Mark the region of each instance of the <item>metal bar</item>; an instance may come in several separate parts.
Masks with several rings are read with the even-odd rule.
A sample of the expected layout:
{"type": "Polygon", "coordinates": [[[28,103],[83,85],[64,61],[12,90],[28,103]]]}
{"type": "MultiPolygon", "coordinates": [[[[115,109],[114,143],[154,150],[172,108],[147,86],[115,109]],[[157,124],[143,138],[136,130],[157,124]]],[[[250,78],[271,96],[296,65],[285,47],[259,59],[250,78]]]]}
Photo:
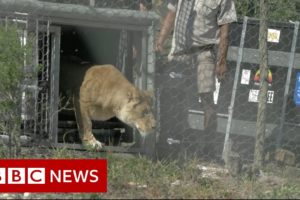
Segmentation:
{"type": "MultiPolygon", "coordinates": [[[[190,113],[202,115],[204,115],[204,111],[199,110],[195,110],[191,109],[187,111],[190,113]]],[[[221,117],[228,118],[229,114],[217,113],[217,116],[221,117]]]]}
{"type": "MultiPolygon", "coordinates": [[[[141,152],[140,148],[127,147],[113,146],[104,146],[103,149],[100,150],[100,152],[116,152],[133,153],[141,153],[141,152]]],[[[53,147],[57,147],[68,148],[76,150],[87,150],[80,144],[74,144],[62,143],[58,143],[50,146],[53,147]]],[[[46,143],[45,145],[47,145],[46,143]]],[[[48,145],[49,147],[49,144],[48,145]]]]}
{"type": "MultiPolygon", "coordinates": [[[[32,138],[25,135],[20,135],[19,138],[20,138],[21,146],[30,145],[32,138]]],[[[0,142],[3,144],[9,144],[10,140],[11,140],[11,136],[9,135],[0,135],[0,142]]]]}
{"type": "MultiPolygon", "coordinates": [[[[289,66],[289,56],[290,58],[289,52],[273,50],[268,50],[268,62],[270,66],[276,66],[284,68],[288,68],[289,66]]],[[[246,48],[244,48],[244,55],[243,62],[247,63],[256,64],[260,64],[259,58],[259,54],[260,54],[258,49],[246,48]]],[[[239,47],[231,46],[230,46],[228,50],[228,55],[227,60],[231,61],[235,61],[237,60],[239,47]]],[[[300,69],[300,53],[295,53],[295,66],[294,64],[295,69],[300,69]]]]}
{"type": "Polygon", "coordinates": [[[93,7],[95,7],[95,0],[90,0],[90,1],[89,5],[93,7]]]}
{"type": "Polygon", "coordinates": [[[47,81],[49,80],[49,76],[50,60],[50,51],[51,53],[50,46],[50,36],[51,38],[50,33],[50,21],[47,21],[47,27],[46,38],[47,36],[46,44],[47,48],[46,55],[46,71],[45,76],[46,74],[46,79],[47,81]]]}
{"type": "Polygon", "coordinates": [[[299,29],[299,21],[298,21],[294,23],[295,25],[293,38],[291,50],[290,54],[289,65],[286,82],[285,87],[284,96],[281,114],[280,121],[280,125],[279,134],[277,138],[277,141],[276,146],[279,147],[281,146],[281,143],[283,135],[283,127],[285,120],[287,102],[288,98],[288,94],[290,86],[292,71],[293,68],[295,63],[295,55],[297,40],[299,29]]]}
{"type": "Polygon", "coordinates": [[[133,82],[133,63],[134,65],[133,58],[133,50],[132,52],[133,46],[133,37],[132,32],[128,31],[125,32],[127,33],[126,36],[127,36],[125,41],[125,48],[126,46],[124,53],[124,73],[130,82],[133,82]]]}
{"type": "Polygon", "coordinates": [[[55,21],[51,18],[74,19],[78,21],[84,20],[91,21],[95,21],[99,23],[116,23],[122,25],[128,26],[133,25],[146,25],[150,26],[153,20],[159,21],[159,17],[154,11],[142,12],[135,10],[118,9],[98,8],[88,6],[72,4],[65,6],[59,3],[43,2],[39,1],[27,0],[0,0],[0,7],[5,8],[5,11],[9,11],[27,13],[25,12],[31,13],[33,10],[35,14],[40,16],[49,17],[54,24],[55,21]]]}
{"type": "MultiPolygon", "coordinates": [[[[154,30],[154,25],[153,25],[149,27],[147,32],[143,32],[142,45],[143,46],[145,45],[146,51],[142,53],[142,61],[143,65],[142,76],[144,85],[143,89],[154,90],[155,86],[154,73],[155,75],[155,63],[154,44],[153,46],[155,33],[154,30]],[[147,42],[146,44],[143,43],[147,42]]],[[[142,139],[142,150],[145,155],[150,158],[154,158],[156,156],[155,154],[156,142],[158,141],[157,130],[160,130],[155,128],[155,132],[152,134],[147,135],[146,137],[142,139]]],[[[154,108],[155,113],[157,113],[156,108],[154,108]]]]}
{"type": "MultiPolygon", "coordinates": [[[[35,39],[35,59],[34,63],[35,65],[35,69],[39,69],[39,36],[39,19],[35,20],[35,39]]],[[[35,90],[35,98],[34,100],[35,104],[35,108],[34,115],[35,113],[34,122],[34,136],[36,139],[38,120],[38,90],[35,90]]],[[[38,86],[38,81],[36,78],[35,85],[38,86]]],[[[36,77],[38,77],[38,74],[36,74],[36,77]]]]}
{"type": "MultiPolygon", "coordinates": [[[[20,134],[25,134],[27,129],[27,125],[26,121],[28,118],[28,109],[26,103],[27,105],[29,99],[27,98],[28,94],[27,95],[28,91],[25,87],[23,87],[21,91],[22,92],[21,103],[21,118],[23,122],[23,132],[20,134]],[[24,93],[24,97],[23,99],[23,95],[24,93]]],[[[27,45],[28,33],[28,17],[25,25],[25,29],[22,29],[22,41],[21,39],[22,45],[23,47],[27,45]]],[[[28,84],[27,77],[28,69],[27,62],[28,64],[27,57],[27,52],[24,52],[24,62],[23,73],[26,74],[25,77],[22,82],[24,83],[21,83],[25,86],[26,85],[28,84]]]]}
{"type": "MultiPolygon", "coordinates": [[[[148,57],[147,58],[147,89],[150,90],[155,91],[156,89],[155,80],[156,62],[155,64],[156,56],[154,49],[154,45],[155,29],[155,24],[153,23],[151,27],[148,28],[148,49],[147,53],[148,57]]],[[[157,143],[159,138],[160,132],[160,106],[160,102],[159,98],[160,94],[160,90],[158,88],[157,91],[158,89],[156,96],[155,94],[156,98],[154,100],[154,112],[156,117],[157,125],[157,126],[155,130],[155,144],[157,143]]]]}
{"type": "Polygon", "coordinates": [[[118,66],[123,74],[125,75],[126,67],[126,57],[127,57],[126,53],[128,45],[127,42],[128,36],[128,32],[124,30],[122,30],[121,29],[120,34],[119,44],[118,53],[119,58],[118,63],[119,61],[118,65],[120,66],[118,66]]]}
{"type": "Polygon", "coordinates": [[[154,25],[153,25],[148,28],[148,34],[147,53],[146,51],[147,55],[147,89],[150,90],[154,90],[155,86],[155,60],[154,42],[154,38],[155,32],[154,25]]]}
{"type": "Polygon", "coordinates": [[[141,56],[141,73],[141,77],[138,78],[141,78],[140,85],[141,83],[140,88],[142,89],[146,89],[147,87],[147,59],[147,35],[148,35],[146,31],[143,31],[142,34],[142,39],[141,56]]]}
{"type": "MultiPolygon", "coordinates": [[[[50,36],[51,38],[50,31],[50,22],[48,19],[47,23],[46,42],[46,61],[45,78],[46,79],[45,81],[49,82],[49,77],[50,59],[50,51],[51,53],[50,47],[51,49],[50,42],[50,36]]],[[[49,94],[47,91],[45,94],[45,112],[44,127],[44,131],[47,133],[49,133],[49,102],[49,94]]]]}
{"type": "Polygon", "coordinates": [[[245,40],[246,33],[248,20],[248,17],[244,17],[243,24],[242,34],[241,38],[240,45],[237,62],[236,66],[235,79],[234,81],[232,94],[230,106],[228,108],[228,123],[227,123],[225,136],[223,149],[222,156],[223,160],[227,161],[227,157],[229,149],[229,138],[232,120],[233,116],[233,112],[235,101],[235,99],[239,77],[242,59],[243,57],[243,52],[245,40]]]}
{"type": "Polygon", "coordinates": [[[156,107],[156,110],[155,108],[156,114],[156,123],[157,121],[156,128],[156,142],[158,142],[160,137],[161,131],[161,100],[160,102],[161,95],[161,89],[158,87],[155,91],[156,95],[155,93],[156,100],[155,98],[156,105],[155,103],[156,107]]]}
{"type": "MultiPolygon", "coordinates": [[[[41,74],[39,82],[41,82],[45,80],[45,72],[44,74],[45,66],[44,58],[45,56],[45,52],[44,50],[45,46],[44,33],[40,28],[39,31],[39,41],[41,45],[42,46],[38,46],[39,50],[40,48],[42,49],[39,55],[41,55],[39,58],[39,63],[41,66],[41,74]]],[[[41,98],[38,98],[38,104],[39,108],[38,112],[40,112],[38,124],[39,130],[38,130],[41,135],[42,135],[44,126],[43,128],[44,110],[44,103],[43,105],[44,99],[44,95],[43,93],[39,91],[39,95],[37,95],[41,98]]],[[[40,86],[39,84],[38,86],[40,86]]]]}
{"type": "Polygon", "coordinates": [[[51,19],[52,23],[63,25],[70,25],[86,27],[101,28],[107,29],[122,30],[131,30],[136,31],[134,30],[140,31],[147,30],[147,27],[150,25],[148,24],[143,24],[137,25],[133,24],[129,24],[117,22],[111,23],[113,22],[105,22],[89,20],[85,19],[67,18],[62,18],[53,16],[51,19]]]}
{"type": "MultiPolygon", "coordinates": [[[[77,17],[69,18],[62,17],[56,16],[50,16],[52,17],[47,17],[51,20],[52,24],[69,25],[79,26],[86,27],[101,28],[106,29],[123,30],[142,31],[146,31],[151,24],[150,23],[132,24],[122,23],[121,21],[117,21],[112,23],[111,21],[101,21],[93,19],[84,19],[82,18],[78,19],[77,17]]],[[[2,17],[4,18],[11,14],[11,12],[6,12],[0,11],[0,16],[4,16],[2,17]]],[[[33,15],[34,14],[26,16],[31,20],[34,20],[39,17],[41,16],[33,15]]],[[[130,17],[130,15],[126,17],[130,17]]],[[[43,18],[44,17],[46,16],[42,16],[43,18]]],[[[136,14],[139,15],[141,14],[136,14]]],[[[155,20],[157,19],[152,19],[155,20]]]]}
{"type": "Polygon", "coordinates": [[[61,28],[59,27],[53,27],[51,28],[55,30],[52,34],[52,42],[51,57],[51,61],[50,88],[50,112],[49,110],[50,116],[49,138],[55,145],[58,141],[57,138],[58,138],[57,134],[58,134],[58,116],[59,94],[59,80],[60,64],[59,66],[60,60],[60,55],[61,33],[61,28]]]}
{"type": "Polygon", "coordinates": [[[283,123],[289,126],[300,127],[300,123],[298,124],[297,124],[290,122],[285,122],[283,123]]]}

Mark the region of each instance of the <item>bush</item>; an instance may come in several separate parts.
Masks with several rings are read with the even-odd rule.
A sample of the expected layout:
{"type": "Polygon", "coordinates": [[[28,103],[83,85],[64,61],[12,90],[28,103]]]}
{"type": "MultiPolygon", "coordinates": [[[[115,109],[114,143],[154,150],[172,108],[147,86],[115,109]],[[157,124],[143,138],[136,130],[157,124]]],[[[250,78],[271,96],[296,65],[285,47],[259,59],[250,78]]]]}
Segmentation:
{"type": "Polygon", "coordinates": [[[0,24],[0,131],[5,134],[9,136],[8,142],[9,150],[9,157],[17,157],[20,151],[20,137],[22,119],[21,118],[22,89],[22,83],[24,79],[25,75],[24,70],[25,64],[31,63],[32,52],[32,48],[29,41],[28,37],[23,37],[23,32],[18,29],[16,25],[11,25],[1,26],[0,24]]]}

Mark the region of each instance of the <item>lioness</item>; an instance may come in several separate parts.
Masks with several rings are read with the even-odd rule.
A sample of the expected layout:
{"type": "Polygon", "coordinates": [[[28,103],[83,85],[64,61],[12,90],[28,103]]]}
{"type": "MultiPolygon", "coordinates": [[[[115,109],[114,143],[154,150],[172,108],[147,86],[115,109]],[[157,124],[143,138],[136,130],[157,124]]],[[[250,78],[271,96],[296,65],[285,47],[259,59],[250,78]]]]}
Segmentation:
{"type": "Polygon", "coordinates": [[[98,65],[92,67],[87,70],[80,88],[79,96],[79,100],[75,105],[75,113],[77,120],[80,137],[84,145],[99,151],[102,147],[101,142],[97,141],[92,132],[92,120],[99,120],[103,121],[115,117],[127,124],[138,129],[143,138],[147,134],[153,132],[156,123],[151,108],[152,96],[150,92],[140,90],[128,81],[118,69],[111,65],[98,65]]]}

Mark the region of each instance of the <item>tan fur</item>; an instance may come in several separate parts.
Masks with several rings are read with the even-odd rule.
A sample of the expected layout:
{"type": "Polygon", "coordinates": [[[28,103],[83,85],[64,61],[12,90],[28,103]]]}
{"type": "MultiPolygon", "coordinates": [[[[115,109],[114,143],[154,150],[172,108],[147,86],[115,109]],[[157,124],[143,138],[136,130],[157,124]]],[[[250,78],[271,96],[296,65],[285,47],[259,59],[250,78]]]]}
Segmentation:
{"type": "Polygon", "coordinates": [[[86,73],[80,89],[79,97],[79,101],[75,101],[75,112],[80,134],[83,144],[98,150],[102,148],[102,144],[96,140],[92,133],[92,120],[99,120],[103,121],[115,117],[127,124],[138,129],[142,136],[144,136],[149,133],[153,132],[156,123],[151,109],[152,97],[149,92],[140,90],[129,82],[118,69],[111,65],[98,65],[90,68],[86,73]]]}

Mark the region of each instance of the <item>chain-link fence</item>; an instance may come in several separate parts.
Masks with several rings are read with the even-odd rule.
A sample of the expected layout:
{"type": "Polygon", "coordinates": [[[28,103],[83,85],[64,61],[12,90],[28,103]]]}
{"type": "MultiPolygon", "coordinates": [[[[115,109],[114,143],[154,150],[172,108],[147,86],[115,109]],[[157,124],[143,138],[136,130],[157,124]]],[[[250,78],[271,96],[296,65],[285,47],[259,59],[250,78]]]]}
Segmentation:
{"type": "MultiPolygon", "coordinates": [[[[159,31],[160,23],[167,12],[166,1],[100,0],[81,1],[71,0],[54,0],[32,1],[21,0],[17,1],[1,1],[1,23],[4,28],[14,22],[23,30],[23,41],[30,35],[33,48],[32,64],[24,64],[27,75],[23,82],[21,100],[22,136],[29,136],[32,140],[45,139],[53,144],[67,143],[76,148],[73,144],[80,144],[75,117],[72,108],[71,89],[80,83],[81,69],[69,68],[76,65],[112,63],[132,82],[140,88],[154,90],[156,98],[155,110],[158,124],[155,138],[148,138],[151,144],[142,144],[136,131],[114,118],[106,122],[96,122],[93,127],[96,137],[108,146],[113,146],[115,150],[140,151],[140,146],[147,148],[148,153],[156,152],[156,156],[162,159],[174,159],[185,160],[193,157],[210,159],[210,156],[204,148],[209,137],[214,139],[212,146],[220,159],[226,150],[233,153],[244,163],[252,163],[254,158],[260,85],[259,12],[259,1],[235,1],[239,20],[230,25],[229,48],[227,59],[228,71],[226,78],[222,82],[216,81],[216,90],[214,94],[214,103],[217,107],[217,133],[212,135],[206,134],[204,130],[204,115],[203,102],[197,93],[197,73],[190,63],[176,60],[168,61],[166,55],[155,54],[153,45],[159,31]],[[135,149],[137,142],[139,148],[135,149]]],[[[275,0],[269,2],[268,29],[268,62],[266,119],[261,123],[265,124],[264,152],[269,160],[273,159],[291,165],[299,164],[299,126],[300,120],[299,97],[299,44],[298,1],[283,1],[275,0]]],[[[170,49],[171,35],[166,45],[166,54],[170,49]]],[[[2,131],[3,138],[9,133],[2,131]]]]}
{"type": "Polygon", "coordinates": [[[33,35],[29,34],[26,15],[19,14],[11,18],[11,16],[1,16],[1,41],[2,39],[1,64],[2,71],[1,78],[1,134],[2,132],[1,138],[8,147],[9,156],[14,157],[18,156],[20,149],[20,141],[18,138],[21,136],[23,142],[28,138],[24,135],[20,136],[21,126],[26,129],[22,121],[28,119],[29,115],[28,111],[34,107],[28,105],[26,99],[31,98],[27,92],[27,91],[31,90],[29,83],[35,79],[30,75],[33,70],[33,47],[32,43],[33,35]]]}
{"type": "Polygon", "coordinates": [[[268,161],[276,161],[291,165],[299,164],[299,110],[299,89],[297,85],[299,80],[299,69],[297,65],[298,43],[299,38],[298,34],[299,24],[297,20],[299,4],[297,1],[269,1],[267,23],[267,44],[268,54],[263,54],[260,45],[260,38],[259,1],[236,1],[236,5],[239,21],[230,25],[230,40],[227,63],[229,68],[227,76],[222,82],[216,81],[216,90],[214,94],[214,102],[217,107],[217,134],[208,136],[204,129],[204,111],[200,96],[197,93],[196,76],[197,72],[195,68],[191,68],[192,64],[187,62],[182,63],[178,61],[168,62],[165,57],[158,58],[156,67],[157,75],[157,86],[160,93],[160,140],[158,144],[159,153],[160,157],[174,157],[181,159],[197,156],[201,158],[210,157],[204,147],[210,137],[214,137],[214,144],[209,148],[215,148],[219,157],[223,157],[227,150],[235,157],[239,157],[243,163],[253,163],[254,157],[257,129],[262,127],[264,131],[262,139],[264,143],[261,156],[268,161]],[[260,76],[261,55],[268,59],[266,82],[267,86],[266,99],[259,102],[259,93],[261,89],[260,76]],[[262,115],[258,115],[259,103],[266,103],[265,120],[262,115]]]}
{"type": "MultiPolygon", "coordinates": [[[[29,13],[13,12],[1,12],[1,28],[4,33],[15,36],[11,39],[12,45],[6,44],[1,47],[6,50],[2,52],[2,66],[10,69],[6,75],[3,75],[4,80],[7,76],[11,83],[14,83],[13,92],[2,91],[4,98],[1,121],[5,131],[1,131],[4,144],[8,144],[9,149],[19,142],[21,145],[32,145],[32,142],[39,142],[43,139],[52,139],[50,126],[53,121],[53,114],[58,110],[53,108],[55,94],[54,89],[50,85],[51,82],[53,87],[55,81],[51,77],[51,66],[57,64],[57,58],[53,52],[54,45],[56,45],[53,32],[50,27],[50,22],[41,18],[34,18],[29,13]],[[10,115],[6,111],[11,106],[18,111],[10,115]],[[14,132],[18,133],[19,139],[12,137],[14,132]],[[19,73],[15,71],[9,72],[17,66],[19,73]],[[7,126],[10,122],[14,122],[14,127],[7,126]],[[19,62],[14,65],[10,60],[16,60],[19,62]],[[21,47],[17,47],[19,40],[21,47]],[[7,105],[8,101],[13,104],[7,105]],[[6,54],[7,51],[12,54],[6,54]],[[10,116],[8,120],[6,116],[10,116]]],[[[4,81],[2,84],[5,89],[8,84],[4,81]]],[[[5,41],[5,37],[0,38],[5,41]]]]}

